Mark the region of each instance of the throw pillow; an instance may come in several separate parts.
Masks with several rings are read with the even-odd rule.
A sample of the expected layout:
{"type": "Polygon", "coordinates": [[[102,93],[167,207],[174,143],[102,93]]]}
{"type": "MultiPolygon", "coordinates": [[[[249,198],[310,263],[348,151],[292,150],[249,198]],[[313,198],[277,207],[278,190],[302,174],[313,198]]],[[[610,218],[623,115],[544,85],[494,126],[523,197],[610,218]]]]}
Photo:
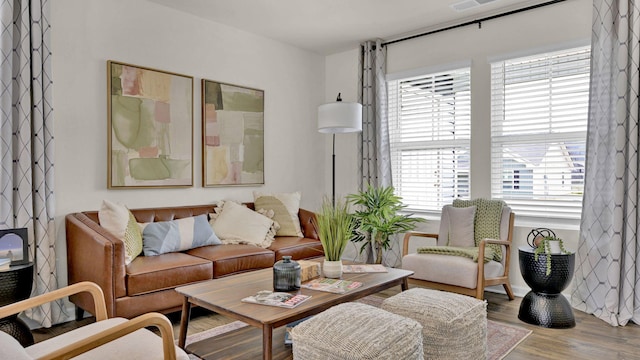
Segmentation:
{"type": "Polygon", "coordinates": [[[449,206],[447,207],[449,223],[449,231],[448,246],[461,247],[475,247],[474,232],[474,221],[476,209],[476,206],[472,206],[463,208],[458,208],[449,206]]]}
{"type": "Polygon", "coordinates": [[[274,221],[244,206],[231,201],[225,201],[217,215],[213,217],[210,222],[212,228],[221,240],[223,244],[249,244],[265,248],[269,247],[274,238],[267,237],[274,221]]]}
{"type": "Polygon", "coordinates": [[[142,235],[141,231],[132,213],[123,204],[117,204],[107,200],[103,200],[101,208],[98,213],[100,225],[119,239],[123,241],[125,248],[125,264],[129,264],[141,253],[143,248],[142,235]]]}
{"type": "Polygon", "coordinates": [[[274,220],[280,224],[280,228],[277,232],[277,236],[292,236],[303,237],[298,215],[301,196],[300,192],[272,194],[265,194],[254,191],[254,204],[256,209],[270,209],[274,211],[274,220]]]}
{"type": "Polygon", "coordinates": [[[218,245],[222,243],[209,225],[207,219],[207,214],[197,216],[168,221],[139,224],[142,229],[143,250],[145,256],[153,256],[171,252],[176,252],[209,245],[218,245]]]}

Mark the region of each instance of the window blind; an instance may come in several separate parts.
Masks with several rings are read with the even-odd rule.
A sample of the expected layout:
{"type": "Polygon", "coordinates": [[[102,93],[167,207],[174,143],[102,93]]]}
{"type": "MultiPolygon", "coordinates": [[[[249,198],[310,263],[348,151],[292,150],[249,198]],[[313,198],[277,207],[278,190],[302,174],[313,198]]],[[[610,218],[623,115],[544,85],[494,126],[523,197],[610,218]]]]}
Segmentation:
{"type": "Polygon", "coordinates": [[[394,187],[408,209],[416,211],[440,211],[443,205],[451,203],[455,197],[469,198],[470,112],[470,68],[466,67],[459,69],[394,80],[387,82],[390,144],[391,158],[394,187]]]}
{"type": "Polygon", "coordinates": [[[491,64],[491,90],[492,198],[503,198],[519,215],[574,219],[580,218],[584,181],[589,85],[590,47],[583,47],[496,62],[491,64]]]}

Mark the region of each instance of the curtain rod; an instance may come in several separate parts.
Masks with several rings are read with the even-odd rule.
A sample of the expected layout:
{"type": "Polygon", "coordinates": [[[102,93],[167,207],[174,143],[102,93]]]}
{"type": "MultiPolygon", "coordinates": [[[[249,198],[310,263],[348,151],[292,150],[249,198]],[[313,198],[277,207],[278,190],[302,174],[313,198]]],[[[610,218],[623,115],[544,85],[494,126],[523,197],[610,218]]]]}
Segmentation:
{"type": "Polygon", "coordinates": [[[481,23],[486,21],[491,20],[526,11],[531,10],[550,5],[566,1],[567,0],[554,0],[534,5],[494,15],[474,20],[451,26],[406,37],[382,43],[381,45],[384,46],[429,35],[466,26],[476,24],[481,28],[481,23]]]}

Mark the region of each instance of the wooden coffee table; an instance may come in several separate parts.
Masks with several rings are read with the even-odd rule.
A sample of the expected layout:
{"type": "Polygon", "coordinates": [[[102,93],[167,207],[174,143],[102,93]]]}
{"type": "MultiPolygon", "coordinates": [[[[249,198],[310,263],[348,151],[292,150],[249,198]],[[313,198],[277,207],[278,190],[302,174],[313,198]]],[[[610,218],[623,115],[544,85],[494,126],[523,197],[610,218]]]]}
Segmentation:
{"type": "Polygon", "coordinates": [[[184,349],[190,316],[191,305],[197,305],[233,319],[242,321],[252,326],[262,330],[262,347],[263,359],[272,359],[273,328],[281,327],[293,321],[317,314],[337,304],[353,301],[400,284],[403,291],[408,288],[408,278],[414,272],[406,270],[389,268],[387,273],[371,273],[343,274],[343,279],[363,282],[361,287],[344,294],[337,294],[307,289],[298,290],[301,294],[312,295],[310,299],[295,308],[291,309],[241,302],[242,298],[253,295],[262,290],[273,290],[273,272],[270,268],[223,278],[210,280],[195,284],[176,288],[177,292],[184,296],[179,335],[179,346],[184,349]]]}

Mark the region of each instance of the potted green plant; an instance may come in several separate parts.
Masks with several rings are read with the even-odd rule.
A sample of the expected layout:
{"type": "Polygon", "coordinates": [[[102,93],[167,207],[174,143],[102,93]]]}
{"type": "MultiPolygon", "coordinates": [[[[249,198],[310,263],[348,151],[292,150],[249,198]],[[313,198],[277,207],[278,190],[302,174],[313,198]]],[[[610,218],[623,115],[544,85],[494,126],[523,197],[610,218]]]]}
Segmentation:
{"type": "Polygon", "coordinates": [[[366,189],[355,194],[348,195],[347,199],[349,203],[355,205],[357,209],[354,215],[356,222],[356,233],[353,239],[356,242],[363,242],[360,251],[362,253],[370,242],[375,255],[375,263],[381,264],[383,251],[389,249],[391,245],[390,236],[399,233],[413,230],[418,222],[424,219],[412,217],[412,214],[401,214],[400,212],[406,207],[402,202],[402,198],[396,195],[392,186],[382,187],[375,187],[368,185],[366,189]]]}
{"type": "Polygon", "coordinates": [[[551,266],[552,258],[552,254],[567,254],[571,253],[565,249],[562,239],[552,234],[553,235],[539,236],[534,239],[535,250],[534,248],[534,261],[538,261],[539,256],[542,254],[546,254],[546,274],[548,277],[551,273],[552,265],[551,266]]]}
{"type": "Polygon", "coordinates": [[[349,207],[348,203],[342,200],[336,201],[335,205],[329,200],[325,198],[320,210],[312,221],[314,227],[323,246],[325,255],[325,260],[323,263],[323,273],[325,277],[338,278],[342,275],[342,264],[341,259],[344,251],[353,234],[355,226],[354,216],[349,211],[349,207]]]}

